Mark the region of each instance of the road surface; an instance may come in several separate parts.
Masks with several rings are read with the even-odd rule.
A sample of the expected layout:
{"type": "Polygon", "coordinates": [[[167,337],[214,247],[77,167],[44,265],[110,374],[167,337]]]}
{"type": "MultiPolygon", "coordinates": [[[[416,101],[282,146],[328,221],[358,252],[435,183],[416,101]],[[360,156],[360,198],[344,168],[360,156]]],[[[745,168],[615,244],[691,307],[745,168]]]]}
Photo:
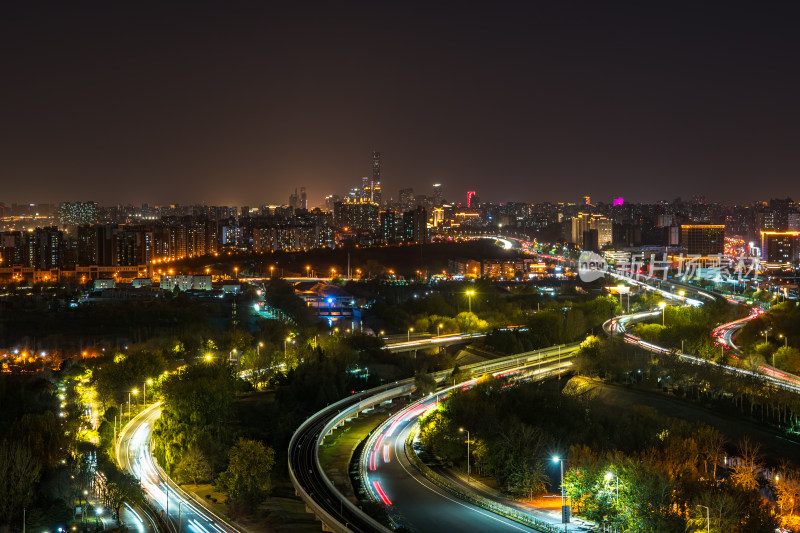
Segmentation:
{"type": "Polygon", "coordinates": [[[164,511],[163,516],[171,532],[184,533],[238,533],[238,530],[227,524],[220,518],[207,509],[185,497],[182,492],[164,473],[157,465],[150,451],[151,436],[154,422],[161,414],[160,403],[156,403],[143,411],[122,429],[116,450],[117,460],[121,467],[131,473],[140,480],[145,493],[153,508],[160,513],[164,511]]]}
{"type": "MultiPolygon", "coordinates": [[[[406,454],[405,443],[420,417],[439,402],[445,393],[432,396],[420,404],[413,404],[393,417],[381,428],[381,432],[363,452],[362,459],[365,464],[365,482],[372,494],[398,516],[399,524],[417,532],[440,532],[444,531],[477,532],[495,531],[504,532],[537,531],[524,525],[461,500],[430,481],[412,465],[406,454]]],[[[536,374],[544,375],[557,367],[567,369],[572,362],[559,360],[557,356],[551,358],[540,367],[527,367],[528,379],[537,379],[536,374]]],[[[560,520],[544,514],[530,513],[541,520],[560,527],[560,520]]],[[[570,524],[568,531],[575,532],[585,530],[570,524]]],[[[477,379],[456,386],[462,388],[473,385],[477,379]]],[[[516,372],[507,370],[500,373],[506,375],[516,372]]]]}

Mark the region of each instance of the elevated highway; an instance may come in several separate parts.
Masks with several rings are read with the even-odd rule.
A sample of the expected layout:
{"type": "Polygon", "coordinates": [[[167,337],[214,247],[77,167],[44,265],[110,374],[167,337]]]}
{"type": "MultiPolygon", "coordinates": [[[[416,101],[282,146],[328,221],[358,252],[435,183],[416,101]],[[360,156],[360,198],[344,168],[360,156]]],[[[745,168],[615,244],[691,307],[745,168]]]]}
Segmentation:
{"type": "MultiPolygon", "coordinates": [[[[319,456],[319,447],[329,432],[349,419],[355,417],[362,411],[403,396],[409,395],[415,390],[414,379],[409,379],[358,393],[329,406],[313,415],[296,431],[290,442],[288,453],[288,462],[290,477],[296,492],[309,508],[322,522],[325,530],[337,532],[356,531],[389,531],[386,527],[378,523],[357,507],[336,489],[320,465],[319,456]]],[[[565,368],[570,364],[568,360],[578,348],[577,344],[555,347],[545,350],[524,353],[462,367],[462,371],[472,372],[472,381],[485,374],[500,373],[526,367],[534,367],[554,359],[565,368]]],[[[450,376],[450,370],[432,374],[438,382],[450,376]]]]}

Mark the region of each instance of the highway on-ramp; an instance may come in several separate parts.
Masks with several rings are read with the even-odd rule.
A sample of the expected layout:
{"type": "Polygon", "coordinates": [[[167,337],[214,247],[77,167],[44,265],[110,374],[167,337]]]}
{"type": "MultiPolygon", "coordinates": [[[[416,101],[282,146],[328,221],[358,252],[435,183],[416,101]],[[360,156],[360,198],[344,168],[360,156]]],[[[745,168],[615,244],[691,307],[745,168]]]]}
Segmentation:
{"type": "MultiPolygon", "coordinates": [[[[364,481],[373,497],[388,507],[398,524],[416,532],[441,532],[445,531],[476,532],[496,531],[503,532],[538,531],[532,528],[461,500],[429,480],[412,464],[407,455],[405,444],[421,416],[430,409],[434,408],[448,392],[443,391],[405,409],[384,423],[362,452],[364,481]]],[[[501,371],[496,374],[506,376],[523,372],[523,379],[534,379],[569,369],[572,361],[560,359],[557,355],[537,366],[501,371]]],[[[560,528],[558,519],[542,516],[535,517],[560,528]]],[[[455,389],[464,389],[475,384],[477,379],[456,385],[455,389]]],[[[569,531],[583,531],[577,527],[570,524],[569,531]]]]}
{"type": "Polygon", "coordinates": [[[156,463],[151,453],[151,439],[154,421],[161,415],[161,406],[160,402],[150,406],[137,415],[133,420],[122,429],[116,448],[116,453],[118,464],[139,479],[151,506],[160,514],[164,512],[162,516],[168,525],[169,531],[180,533],[238,533],[239,530],[227,524],[212,512],[190,498],[170,479],[156,463]]]}

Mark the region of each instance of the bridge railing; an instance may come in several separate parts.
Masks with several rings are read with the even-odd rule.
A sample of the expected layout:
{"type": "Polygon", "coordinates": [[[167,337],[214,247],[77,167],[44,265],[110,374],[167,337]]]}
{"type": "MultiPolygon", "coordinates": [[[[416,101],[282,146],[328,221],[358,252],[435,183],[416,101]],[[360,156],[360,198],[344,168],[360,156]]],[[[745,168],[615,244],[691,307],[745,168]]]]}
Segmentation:
{"type": "MultiPolygon", "coordinates": [[[[355,416],[361,411],[403,395],[411,393],[415,390],[414,377],[361,392],[356,395],[362,400],[343,410],[344,405],[352,401],[353,396],[346,397],[320,411],[306,420],[295,432],[289,444],[289,469],[290,479],[297,493],[308,507],[332,530],[338,533],[350,530],[310,496],[298,480],[293,469],[291,452],[296,445],[297,438],[311,425],[324,416],[332,416],[318,436],[317,445],[314,454],[315,466],[328,490],[336,496],[342,506],[346,506],[372,525],[376,531],[388,532],[389,530],[362,511],[336,489],[321,467],[318,452],[319,447],[330,430],[346,420],[355,416]]],[[[546,349],[517,354],[495,360],[463,366],[461,370],[488,372],[501,367],[541,359],[545,356],[551,356],[559,352],[566,358],[579,346],[575,343],[568,345],[560,345],[546,349]]],[[[438,381],[447,378],[453,371],[444,369],[431,375],[438,381]]]]}

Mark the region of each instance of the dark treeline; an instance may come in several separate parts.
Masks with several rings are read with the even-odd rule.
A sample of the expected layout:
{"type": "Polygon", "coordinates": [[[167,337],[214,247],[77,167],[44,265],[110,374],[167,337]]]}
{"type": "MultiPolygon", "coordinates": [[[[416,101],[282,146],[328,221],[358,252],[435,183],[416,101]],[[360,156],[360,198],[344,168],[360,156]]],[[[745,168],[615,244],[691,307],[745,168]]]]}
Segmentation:
{"type": "Polygon", "coordinates": [[[74,506],[85,504],[84,491],[94,495],[115,514],[124,501],[135,503],[141,500],[142,492],[137,481],[120,472],[106,452],[109,441],[99,446],[94,444],[97,434],[91,427],[76,389],[79,385],[82,368],[75,367],[71,370],[45,377],[44,373],[33,376],[0,375],[0,464],[0,532],[22,531],[24,510],[25,528],[29,531],[48,530],[60,527],[67,529],[72,522],[74,506]]]}
{"type": "Polygon", "coordinates": [[[306,266],[310,266],[316,276],[328,276],[331,268],[335,268],[339,276],[346,276],[349,255],[351,273],[355,278],[357,268],[367,277],[385,276],[392,270],[408,279],[418,277],[417,270],[426,276],[442,272],[453,258],[486,259],[510,259],[520,256],[519,251],[507,250],[488,240],[433,243],[429,244],[375,247],[340,247],[334,250],[320,249],[301,252],[278,252],[262,254],[247,253],[223,254],[217,257],[206,256],[187,259],[169,264],[179,273],[203,273],[207,267],[214,273],[225,273],[234,276],[234,268],[239,268],[240,274],[268,277],[272,274],[288,277],[307,275],[306,266]]]}
{"type": "Polygon", "coordinates": [[[574,342],[585,337],[588,332],[600,333],[604,322],[619,312],[618,301],[612,297],[594,296],[590,298],[581,298],[573,297],[573,301],[560,302],[562,301],[549,302],[536,313],[531,313],[524,317],[522,324],[526,326],[525,330],[509,331],[495,330],[485,340],[486,345],[505,353],[520,353],[559,344],[574,342]]]}
{"type": "Polygon", "coordinates": [[[227,307],[218,302],[193,299],[184,294],[173,296],[169,292],[166,297],[145,301],[98,302],[71,307],[62,306],[59,301],[66,297],[65,288],[54,291],[52,297],[40,299],[34,298],[16,297],[0,299],[0,346],[18,346],[39,350],[79,351],[92,346],[117,346],[121,344],[143,342],[154,338],[192,335],[204,333],[208,336],[220,329],[220,323],[214,324],[214,318],[226,318],[227,307]]]}

